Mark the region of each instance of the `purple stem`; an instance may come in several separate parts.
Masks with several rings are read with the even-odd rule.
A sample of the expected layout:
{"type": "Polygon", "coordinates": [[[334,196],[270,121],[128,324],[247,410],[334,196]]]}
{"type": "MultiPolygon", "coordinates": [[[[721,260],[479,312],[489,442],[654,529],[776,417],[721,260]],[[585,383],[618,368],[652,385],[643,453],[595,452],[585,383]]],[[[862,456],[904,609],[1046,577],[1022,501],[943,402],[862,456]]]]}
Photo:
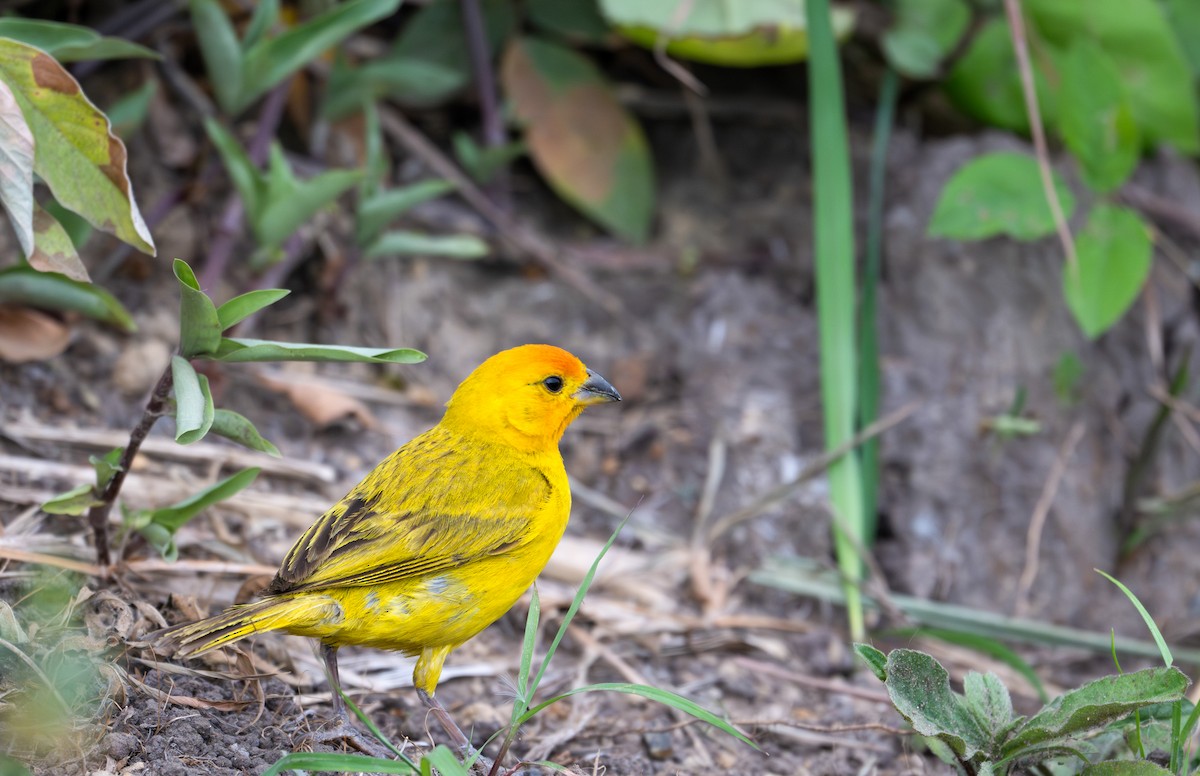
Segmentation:
{"type": "MultiPolygon", "coordinates": [[[[480,107],[484,147],[497,148],[503,146],[507,140],[503,119],[499,107],[495,75],[493,70],[484,17],[478,0],[460,0],[473,78],[475,83],[480,107]]],[[[507,179],[502,172],[487,189],[490,196],[504,211],[511,210],[511,194],[507,179]]]]}

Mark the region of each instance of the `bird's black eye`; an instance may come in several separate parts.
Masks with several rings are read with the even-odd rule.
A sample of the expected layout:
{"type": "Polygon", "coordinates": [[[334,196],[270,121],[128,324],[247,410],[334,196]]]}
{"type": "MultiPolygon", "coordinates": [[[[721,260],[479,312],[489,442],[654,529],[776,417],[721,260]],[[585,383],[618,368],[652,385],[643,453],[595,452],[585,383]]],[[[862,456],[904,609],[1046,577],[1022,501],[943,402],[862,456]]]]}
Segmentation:
{"type": "Polygon", "coordinates": [[[563,389],[564,383],[563,378],[553,375],[543,379],[543,384],[550,393],[557,394],[563,389]]]}

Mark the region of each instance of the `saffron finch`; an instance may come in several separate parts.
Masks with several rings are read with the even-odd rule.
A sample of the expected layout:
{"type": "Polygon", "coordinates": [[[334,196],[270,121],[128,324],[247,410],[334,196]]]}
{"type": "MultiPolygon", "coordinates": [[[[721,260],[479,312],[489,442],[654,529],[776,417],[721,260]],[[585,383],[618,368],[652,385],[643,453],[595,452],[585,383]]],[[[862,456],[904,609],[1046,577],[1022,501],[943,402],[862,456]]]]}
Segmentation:
{"type": "Polygon", "coordinates": [[[506,613],[545,567],[567,524],[571,502],[568,479],[558,446],[565,429],[588,405],[621,400],[615,388],[570,353],[550,345],[525,345],[498,353],[482,363],[455,391],[440,422],[390,455],[304,533],[289,552],[261,601],[231,607],[217,616],[166,630],[158,643],[186,655],[197,655],[258,632],[277,630],[318,639],[334,689],[333,702],[345,727],[345,708],[338,690],[337,649],[345,644],[369,646],[417,656],[413,679],[419,694],[461,748],[470,744],[434,696],[446,656],[506,613]]]}

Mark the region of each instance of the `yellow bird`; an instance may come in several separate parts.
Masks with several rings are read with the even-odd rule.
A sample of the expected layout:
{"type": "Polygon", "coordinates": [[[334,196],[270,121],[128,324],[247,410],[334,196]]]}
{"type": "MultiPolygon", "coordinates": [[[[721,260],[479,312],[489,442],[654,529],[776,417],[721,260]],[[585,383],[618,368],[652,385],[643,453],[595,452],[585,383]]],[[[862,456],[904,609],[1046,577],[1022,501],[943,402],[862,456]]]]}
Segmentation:
{"type": "Polygon", "coordinates": [[[569,352],[549,345],[526,345],[498,353],[481,364],[453,393],[441,422],[392,453],[304,533],[289,552],[262,600],[229,608],[218,616],[166,630],[158,643],[186,655],[198,655],[254,633],[277,630],[318,639],[334,691],[333,702],[344,724],[347,717],[338,688],[337,648],[344,645],[370,646],[417,656],[413,679],[419,695],[462,748],[470,744],[433,696],[447,655],[506,613],[541,572],[564,533],[571,503],[568,479],[558,446],[565,429],[588,405],[621,400],[616,389],[569,352]]]}

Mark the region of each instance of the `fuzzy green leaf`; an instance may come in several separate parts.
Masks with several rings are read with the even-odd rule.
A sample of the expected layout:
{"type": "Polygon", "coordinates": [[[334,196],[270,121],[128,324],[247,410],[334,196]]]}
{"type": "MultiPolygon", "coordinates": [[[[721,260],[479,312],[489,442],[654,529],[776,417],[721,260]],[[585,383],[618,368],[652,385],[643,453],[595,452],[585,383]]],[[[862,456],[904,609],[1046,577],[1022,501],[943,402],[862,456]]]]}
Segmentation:
{"type": "Polygon", "coordinates": [[[965,760],[990,754],[993,742],[985,728],[971,711],[964,698],[951,690],[948,673],[934,658],[922,652],[897,648],[888,655],[886,669],[887,678],[885,683],[894,706],[919,734],[939,739],[951,748],[955,755],[965,760]]]}
{"type": "Polygon", "coordinates": [[[89,509],[102,503],[97,497],[92,485],[82,485],[50,498],[40,506],[42,511],[48,514],[68,515],[75,516],[81,515],[89,509]]]}
{"type": "Polygon", "coordinates": [[[868,666],[880,681],[886,681],[887,677],[887,672],[886,668],[887,660],[887,656],[882,652],[876,648],[870,645],[862,643],[855,643],[853,646],[854,651],[868,666]]]}

